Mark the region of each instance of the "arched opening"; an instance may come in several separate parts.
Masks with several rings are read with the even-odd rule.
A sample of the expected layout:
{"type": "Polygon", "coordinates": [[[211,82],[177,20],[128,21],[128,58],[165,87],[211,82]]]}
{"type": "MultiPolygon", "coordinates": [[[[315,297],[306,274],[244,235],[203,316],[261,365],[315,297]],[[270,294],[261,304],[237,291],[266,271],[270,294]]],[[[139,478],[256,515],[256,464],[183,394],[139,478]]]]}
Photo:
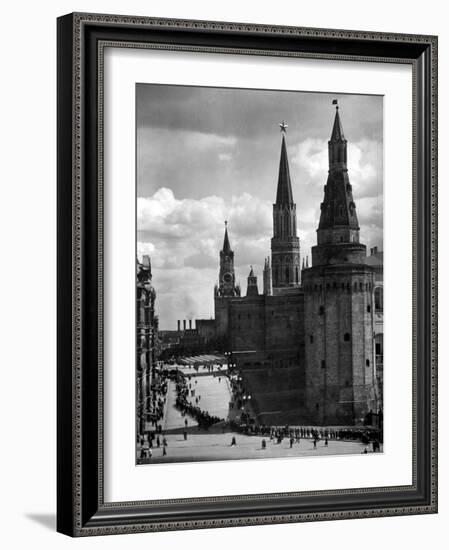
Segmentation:
{"type": "Polygon", "coordinates": [[[376,311],[383,311],[383,288],[378,286],[375,290],[374,294],[375,308],[376,311]]]}

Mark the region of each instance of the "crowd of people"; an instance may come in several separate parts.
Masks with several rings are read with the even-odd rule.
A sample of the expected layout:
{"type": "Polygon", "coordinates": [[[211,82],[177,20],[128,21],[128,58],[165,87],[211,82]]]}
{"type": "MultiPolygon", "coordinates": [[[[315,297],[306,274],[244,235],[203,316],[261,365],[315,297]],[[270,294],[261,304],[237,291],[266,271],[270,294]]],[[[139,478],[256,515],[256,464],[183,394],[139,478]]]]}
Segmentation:
{"type": "Polygon", "coordinates": [[[202,410],[198,405],[201,396],[195,396],[194,392],[194,390],[189,389],[186,378],[182,373],[178,371],[178,375],[176,381],[176,399],[175,406],[180,411],[183,416],[188,415],[194,419],[198,424],[198,428],[207,430],[212,425],[223,420],[217,416],[211,415],[206,411],[202,410]],[[189,393],[196,397],[195,398],[195,405],[189,401],[189,393]]]}
{"type": "Polygon", "coordinates": [[[331,440],[350,441],[360,441],[365,444],[374,442],[373,449],[380,450],[380,443],[382,440],[382,434],[379,430],[375,429],[360,428],[356,427],[352,428],[325,428],[305,427],[277,426],[250,424],[243,424],[232,422],[230,424],[231,429],[245,435],[255,435],[268,437],[272,441],[280,443],[286,438],[297,442],[302,439],[321,440],[327,441],[331,440]]]}
{"type": "Polygon", "coordinates": [[[150,421],[153,426],[156,426],[162,419],[164,415],[165,404],[166,402],[168,385],[165,373],[162,372],[157,374],[153,379],[152,384],[150,389],[151,393],[151,398],[150,421]]]}
{"type": "MultiPolygon", "coordinates": [[[[214,424],[221,422],[223,433],[229,429],[232,433],[231,446],[237,446],[236,433],[248,436],[258,436],[264,438],[257,444],[266,450],[268,441],[271,445],[280,445],[286,441],[290,448],[300,444],[302,440],[309,440],[316,450],[318,442],[327,447],[330,441],[359,441],[366,446],[362,452],[367,453],[371,445],[373,453],[381,450],[382,436],[382,430],[369,427],[322,427],[258,424],[249,414],[227,421],[199,407],[201,398],[197,391],[197,380],[188,373],[184,374],[179,369],[163,372],[157,383],[153,387],[153,428],[138,437],[139,448],[138,457],[142,461],[152,458],[154,448],[162,448],[162,457],[167,455],[167,440],[161,428],[161,420],[163,420],[169,377],[175,385],[176,391],[175,406],[184,418],[183,439],[187,440],[188,416],[197,422],[199,429],[207,430],[214,424]]],[[[243,396],[244,390],[240,380],[230,380],[235,399],[243,396]]],[[[221,373],[212,373],[220,377],[221,373]]]]}

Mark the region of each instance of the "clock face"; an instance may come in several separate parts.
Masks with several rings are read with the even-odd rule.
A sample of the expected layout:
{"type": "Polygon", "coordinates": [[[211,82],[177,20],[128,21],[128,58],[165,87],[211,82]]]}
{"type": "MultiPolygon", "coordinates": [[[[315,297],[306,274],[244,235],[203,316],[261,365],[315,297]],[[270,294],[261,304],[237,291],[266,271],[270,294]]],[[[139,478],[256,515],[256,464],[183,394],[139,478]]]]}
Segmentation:
{"type": "Polygon", "coordinates": [[[228,284],[232,282],[232,277],[231,273],[228,272],[223,275],[223,281],[228,284]]]}

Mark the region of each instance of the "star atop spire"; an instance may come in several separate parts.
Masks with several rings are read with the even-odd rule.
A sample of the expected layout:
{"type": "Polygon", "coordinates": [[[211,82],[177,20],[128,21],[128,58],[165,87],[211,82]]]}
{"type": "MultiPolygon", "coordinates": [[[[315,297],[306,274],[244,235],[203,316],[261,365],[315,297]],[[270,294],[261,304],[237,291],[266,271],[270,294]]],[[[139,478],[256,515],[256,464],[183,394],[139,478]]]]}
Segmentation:
{"type": "Polygon", "coordinates": [[[281,133],[286,133],[287,131],[288,125],[283,119],[282,121],[279,125],[281,133]]]}

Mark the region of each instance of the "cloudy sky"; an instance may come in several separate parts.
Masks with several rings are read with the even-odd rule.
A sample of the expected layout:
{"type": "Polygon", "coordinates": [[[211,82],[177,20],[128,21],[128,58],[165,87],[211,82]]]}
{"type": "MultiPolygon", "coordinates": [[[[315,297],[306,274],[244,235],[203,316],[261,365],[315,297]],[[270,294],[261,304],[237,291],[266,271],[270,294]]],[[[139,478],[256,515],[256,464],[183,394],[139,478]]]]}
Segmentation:
{"type": "Polygon", "coordinates": [[[327,176],[327,142],[330,136],[335,110],[331,100],[338,99],[343,127],[348,144],[348,165],[361,231],[361,241],[369,247],[377,245],[382,250],[383,226],[383,164],[383,101],[381,96],[354,95],[138,84],[136,88],[137,130],[137,225],[138,257],[148,253],[152,259],[153,281],[157,294],[156,304],[161,329],[176,329],[176,319],[209,318],[213,316],[213,288],[218,279],[219,253],[223,242],[224,220],[228,220],[230,242],[235,253],[236,275],[244,293],[250,264],[254,267],[261,292],[263,259],[270,254],[270,239],[272,235],[272,205],[275,200],[281,141],[279,122],[284,120],[288,123],[287,144],[294,199],[296,203],[302,257],[310,254],[310,248],[315,244],[320,205],[327,176]]]}

